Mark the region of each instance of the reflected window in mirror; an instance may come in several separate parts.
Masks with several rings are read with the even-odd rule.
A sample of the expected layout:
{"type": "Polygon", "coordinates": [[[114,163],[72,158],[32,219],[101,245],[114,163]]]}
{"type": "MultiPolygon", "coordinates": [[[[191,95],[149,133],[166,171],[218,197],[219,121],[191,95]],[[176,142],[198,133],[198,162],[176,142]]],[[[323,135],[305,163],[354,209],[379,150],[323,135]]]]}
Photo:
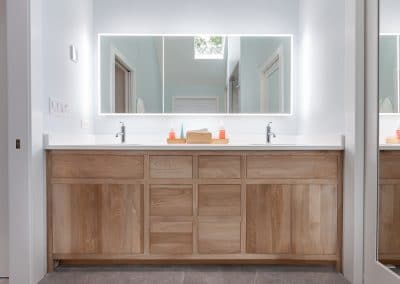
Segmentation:
{"type": "Polygon", "coordinates": [[[292,94],[292,35],[263,35],[257,36],[237,35],[205,35],[139,36],[99,35],[100,95],[100,113],[159,113],[172,114],[176,113],[245,114],[291,114],[292,94]]]}

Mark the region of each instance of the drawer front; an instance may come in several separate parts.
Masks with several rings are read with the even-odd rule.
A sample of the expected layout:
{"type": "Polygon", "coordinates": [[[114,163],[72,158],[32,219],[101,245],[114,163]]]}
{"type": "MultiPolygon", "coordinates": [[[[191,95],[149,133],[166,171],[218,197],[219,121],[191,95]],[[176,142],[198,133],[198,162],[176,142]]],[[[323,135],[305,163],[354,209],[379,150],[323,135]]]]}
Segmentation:
{"type": "Polygon", "coordinates": [[[240,216],[241,212],[241,189],[240,185],[199,185],[198,194],[198,210],[200,216],[240,216]]]}
{"type": "Polygon", "coordinates": [[[336,179],[338,171],[337,156],[297,155],[290,155],[286,156],[276,155],[265,155],[261,156],[247,156],[247,178],[250,179],[324,179],[336,179]]]}
{"type": "Polygon", "coordinates": [[[153,216],[193,216],[193,190],[191,185],[151,185],[150,191],[151,205],[150,214],[153,216]]]}
{"type": "Polygon", "coordinates": [[[152,221],[150,228],[150,252],[153,254],[192,254],[193,250],[193,222],[169,221],[152,221]]]}
{"type": "Polygon", "coordinates": [[[199,178],[228,178],[237,179],[241,178],[241,156],[199,156],[199,178]]]}
{"type": "Polygon", "coordinates": [[[227,254],[240,253],[240,222],[199,222],[198,227],[198,247],[199,253],[204,254],[227,254]]]}
{"type": "Polygon", "coordinates": [[[142,179],[144,176],[144,168],[143,164],[144,160],[143,156],[122,155],[116,154],[84,154],[62,153],[53,153],[52,158],[52,177],[57,178],[98,178],[133,179],[142,179]]]}
{"type": "Polygon", "coordinates": [[[192,171],[193,163],[192,156],[150,156],[150,178],[154,178],[158,179],[163,178],[192,178],[193,174],[192,175],[193,169],[192,171]]]}

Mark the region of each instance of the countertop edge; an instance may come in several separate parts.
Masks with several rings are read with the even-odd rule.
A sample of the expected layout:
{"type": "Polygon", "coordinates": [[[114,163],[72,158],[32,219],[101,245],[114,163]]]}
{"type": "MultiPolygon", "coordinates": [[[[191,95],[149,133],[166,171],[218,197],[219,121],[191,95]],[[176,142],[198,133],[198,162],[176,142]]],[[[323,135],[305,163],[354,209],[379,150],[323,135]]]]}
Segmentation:
{"type": "Polygon", "coordinates": [[[208,145],[139,145],[70,145],[46,145],[43,150],[118,150],[157,151],[339,151],[344,150],[344,146],[334,145],[289,145],[291,146],[283,145],[261,145],[259,146],[249,145],[208,145]]]}

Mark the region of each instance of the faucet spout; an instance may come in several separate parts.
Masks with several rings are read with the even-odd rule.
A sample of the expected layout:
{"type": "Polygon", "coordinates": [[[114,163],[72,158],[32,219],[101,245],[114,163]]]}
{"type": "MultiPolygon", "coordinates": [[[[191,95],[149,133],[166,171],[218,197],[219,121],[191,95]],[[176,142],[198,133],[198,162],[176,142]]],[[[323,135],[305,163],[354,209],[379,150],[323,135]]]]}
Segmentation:
{"type": "Polygon", "coordinates": [[[270,122],[267,124],[266,131],[266,142],[267,144],[271,144],[272,140],[272,138],[275,138],[276,136],[274,132],[272,132],[272,122],[270,122]]]}
{"type": "Polygon", "coordinates": [[[121,123],[121,128],[120,132],[117,132],[115,136],[115,137],[119,137],[120,135],[121,139],[121,144],[124,144],[126,140],[126,127],[124,123],[123,122],[119,122],[121,123]]]}

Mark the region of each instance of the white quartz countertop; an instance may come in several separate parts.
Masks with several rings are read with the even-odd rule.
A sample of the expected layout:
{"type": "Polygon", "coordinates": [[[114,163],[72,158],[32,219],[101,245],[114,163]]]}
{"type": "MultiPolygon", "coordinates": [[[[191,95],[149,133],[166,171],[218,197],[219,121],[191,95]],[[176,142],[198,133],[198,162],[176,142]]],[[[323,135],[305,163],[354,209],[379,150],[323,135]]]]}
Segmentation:
{"type": "Polygon", "coordinates": [[[380,144],[379,149],[385,151],[385,150],[388,151],[395,151],[400,150],[400,144],[380,144]]]}
{"type": "Polygon", "coordinates": [[[111,135],[91,135],[79,137],[73,136],[60,136],[44,135],[44,148],[47,150],[168,150],[175,151],[180,150],[184,151],[195,150],[213,151],[220,150],[239,150],[244,151],[259,150],[312,150],[344,150],[344,137],[339,135],[331,136],[279,136],[270,144],[265,144],[265,139],[262,135],[246,136],[246,139],[239,139],[231,138],[229,144],[168,144],[161,138],[146,136],[130,140],[129,137],[125,143],[121,145],[120,141],[111,135]]]}

